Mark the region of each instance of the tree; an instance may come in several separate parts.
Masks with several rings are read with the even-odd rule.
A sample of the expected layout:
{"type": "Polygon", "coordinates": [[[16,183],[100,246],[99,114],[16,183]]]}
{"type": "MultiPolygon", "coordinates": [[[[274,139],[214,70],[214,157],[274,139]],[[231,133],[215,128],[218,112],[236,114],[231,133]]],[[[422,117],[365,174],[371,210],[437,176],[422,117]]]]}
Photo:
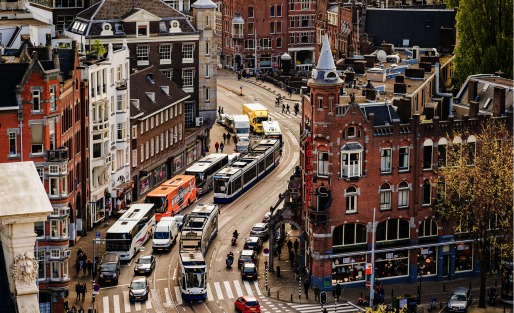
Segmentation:
{"type": "Polygon", "coordinates": [[[93,42],[93,51],[95,51],[98,57],[103,57],[106,52],[107,54],[107,49],[98,39],[93,42]]]}
{"type": "Polygon", "coordinates": [[[500,70],[505,73],[506,77],[512,79],[513,75],[513,14],[512,10],[513,4],[513,0],[452,0],[448,2],[448,7],[458,6],[458,11],[456,17],[457,39],[456,47],[454,52],[455,56],[453,65],[455,72],[453,77],[457,85],[461,85],[469,75],[493,73],[500,70]]]}
{"type": "Polygon", "coordinates": [[[495,120],[490,118],[483,121],[478,134],[474,134],[475,142],[468,131],[456,132],[447,138],[446,157],[445,161],[438,166],[438,178],[432,182],[438,193],[437,202],[437,211],[442,217],[445,222],[450,224],[455,232],[456,239],[470,239],[474,246],[474,255],[478,260],[480,268],[480,288],[479,307],[485,308],[487,278],[497,270],[494,261],[498,259],[511,260],[512,256],[512,233],[513,161],[512,136],[504,125],[505,120],[495,120]]]}

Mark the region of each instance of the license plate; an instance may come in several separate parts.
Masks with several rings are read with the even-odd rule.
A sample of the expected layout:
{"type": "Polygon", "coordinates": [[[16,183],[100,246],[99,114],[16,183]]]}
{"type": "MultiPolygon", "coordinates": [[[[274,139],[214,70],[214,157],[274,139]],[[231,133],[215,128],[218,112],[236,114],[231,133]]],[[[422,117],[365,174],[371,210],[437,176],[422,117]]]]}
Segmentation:
{"type": "Polygon", "coordinates": [[[105,282],[112,282],[110,281],[112,280],[109,279],[105,280],[105,282]]]}
{"type": "Polygon", "coordinates": [[[144,273],[144,270],[140,270],[139,273],[144,273]]]}
{"type": "Polygon", "coordinates": [[[138,299],[142,298],[139,296],[134,297],[137,299],[138,299]]]}

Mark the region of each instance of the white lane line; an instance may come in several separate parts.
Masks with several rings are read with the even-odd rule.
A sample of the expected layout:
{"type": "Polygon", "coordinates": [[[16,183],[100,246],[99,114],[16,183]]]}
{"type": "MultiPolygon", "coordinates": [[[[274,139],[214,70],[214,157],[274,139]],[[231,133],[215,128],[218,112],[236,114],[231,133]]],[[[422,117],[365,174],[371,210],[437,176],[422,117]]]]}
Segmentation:
{"type": "Polygon", "coordinates": [[[168,288],[165,288],[165,294],[166,300],[166,304],[170,306],[172,305],[171,296],[168,288]]]}
{"type": "Polygon", "coordinates": [[[278,179],[280,179],[284,177],[285,175],[289,175],[290,174],[293,167],[297,165],[297,162],[299,158],[299,154],[298,152],[294,152],[293,154],[292,161],[289,162],[286,168],[278,177],[278,179]]]}
{"type": "Polygon", "coordinates": [[[176,279],[177,269],[176,267],[173,274],[172,280],[175,280],[176,279]]]}
{"type": "Polygon", "coordinates": [[[182,304],[182,300],[181,291],[179,286],[176,286],[174,287],[176,299],[177,301],[177,305],[181,305],[182,304]]]}
{"type": "Polygon", "coordinates": [[[238,280],[234,280],[233,282],[235,287],[237,296],[239,297],[244,295],[244,294],[241,288],[240,284],[238,280]]]}
{"type": "Polygon", "coordinates": [[[214,282],[214,284],[217,295],[218,300],[223,300],[224,298],[219,282],[214,282]]]}
{"type": "Polygon", "coordinates": [[[209,283],[207,285],[207,297],[208,301],[212,301],[214,300],[212,292],[212,289],[209,283]]]}
{"type": "Polygon", "coordinates": [[[120,313],[120,308],[119,295],[113,295],[113,309],[114,313],[120,313]]]}
{"type": "Polygon", "coordinates": [[[244,285],[246,290],[248,294],[248,295],[252,296],[253,294],[253,292],[250,285],[248,281],[244,281],[244,285]]]}
{"type": "Polygon", "coordinates": [[[258,295],[261,296],[262,296],[262,294],[258,285],[258,281],[256,280],[254,281],[253,282],[253,283],[258,295]]]}
{"type": "Polygon", "coordinates": [[[228,299],[233,299],[234,297],[229,281],[224,281],[224,283],[225,289],[227,293],[228,299]]]}
{"type": "Polygon", "coordinates": [[[104,296],[103,299],[103,313],[109,313],[109,300],[108,296],[104,296]]]}
{"type": "Polygon", "coordinates": [[[141,302],[135,302],[135,309],[136,311],[140,311],[141,309],[141,302]]]}
{"type": "Polygon", "coordinates": [[[145,303],[147,309],[151,309],[152,308],[152,304],[151,299],[149,296],[148,299],[145,303]]]}
{"type": "Polygon", "coordinates": [[[128,291],[124,291],[123,294],[124,301],[124,305],[125,311],[126,313],[131,312],[131,308],[129,298],[129,293],[128,291]]]}

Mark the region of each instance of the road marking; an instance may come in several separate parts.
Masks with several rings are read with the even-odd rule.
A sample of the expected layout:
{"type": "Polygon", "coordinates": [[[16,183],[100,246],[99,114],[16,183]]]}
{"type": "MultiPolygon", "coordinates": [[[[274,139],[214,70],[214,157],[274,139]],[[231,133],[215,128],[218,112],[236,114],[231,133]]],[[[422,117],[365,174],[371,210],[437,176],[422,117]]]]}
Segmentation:
{"type": "Polygon", "coordinates": [[[123,294],[124,300],[124,304],[125,312],[131,312],[131,308],[129,298],[129,293],[128,291],[124,291],[123,294]]]}
{"type": "Polygon", "coordinates": [[[103,313],[109,313],[109,300],[108,296],[104,296],[103,299],[103,313]]]}
{"type": "Polygon", "coordinates": [[[166,300],[166,304],[170,306],[172,305],[171,296],[168,288],[165,288],[165,294],[166,300]]]}
{"type": "Polygon", "coordinates": [[[286,168],[278,177],[279,180],[283,178],[285,175],[289,175],[291,172],[292,168],[296,166],[299,158],[299,154],[298,152],[294,152],[293,154],[292,161],[289,162],[286,168]]]}
{"type": "Polygon", "coordinates": [[[135,309],[136,311],[140,311],[141,309],[141,302],[135,302],[135,309]]]}
{"type": "Polygon", "coordinates": [[[234,295],[233,295],[231,287],[229,281],[224,281],[225,289],[227,293],[228,299],[230,299],[234,298],[234,295]]]}
{"type": "Polygon", "coordinates": [[[208,301],[212,301],[214,300],[213,295],[211,290],[212,290],[210,285],[208,282],[207,287],[207,297],[208,301]]]}
{"type": "Polygon", "coordinates": [[[244,294],[241,288],[240,284],[238,280],[235,280],[233,281],[236,291],[238,297],[243,296],[244,294]]]}
{"type": "Polygon", "coordinates": [[[217,295],[218,300],[223,300],[224,298],[219,282],[214,282],[214,284],[217,295]]]}
{"type": "Polygon", "coordinates": [[[246,290],[248,294],[248,295],[252,296],[253,294],[253,292],[250,285],[248,281],[244,281],[244,285],[246,290]]]}
{"type": "Polygon", "coordinates": [[[175,286],[174,288],[175,292],[175,294],[177,301],[177,305],[181,305],[182,304],[182,300],[181,291],[179,286],[175,286]]]}
{"type": "Polygon", "coordinates": [[[258,285],[258,281],[256,279],[253,283],[257,291],[257,294],[260,296],[262,296],[262,294],[258,285]]]}
{"type": "Polygon", "coordinates": [[[151,309],[152,308],[152,304],[151,299],[149,296],[148,299],[145,303],[147,309],[151,309]]]}
{"type": "Polygon", "coordinates": [[[114,307],[113,309],[114,313],[120,313],[120,308],[119,295],[113,295],[113,307],[114,307]]]}
{"type": "Polygon", "coordinates": [[[174,281],[176,277],[177,269],[178,268],[175,268],[172,279],[174,281]]]}

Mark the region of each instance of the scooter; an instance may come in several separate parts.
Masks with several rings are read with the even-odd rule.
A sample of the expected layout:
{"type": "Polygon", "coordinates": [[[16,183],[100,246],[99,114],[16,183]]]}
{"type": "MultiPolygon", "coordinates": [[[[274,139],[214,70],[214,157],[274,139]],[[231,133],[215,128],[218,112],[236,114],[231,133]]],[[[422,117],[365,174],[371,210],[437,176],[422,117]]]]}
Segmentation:
{"type": "Polygon", "coordinates": [[[493,306],[495,306],[496,302],[497,294],[496,288],[495,287],[491,287],[491,289],[489,291],[489,296],[490,304],[493,306]]]}
{"type": "Polygon", "coordinates": [[[233,258],[234,260],[233,254],[229,254],[227,255],[226,264],[227,268],[231,268],[233,263],[233,258]]]}
{"type": "Polygon", "coordinates": [[[432,298],[428,306],[428,312],[430,312],[434,309],[436,308],[436,304],[437,300],[436,298],[432,298]]]}
{"type": "Polygon", "coordinates": [[[232,246],[235,246],[236,245],[237,237],[233,237],[231,241],[232,246]]]}

